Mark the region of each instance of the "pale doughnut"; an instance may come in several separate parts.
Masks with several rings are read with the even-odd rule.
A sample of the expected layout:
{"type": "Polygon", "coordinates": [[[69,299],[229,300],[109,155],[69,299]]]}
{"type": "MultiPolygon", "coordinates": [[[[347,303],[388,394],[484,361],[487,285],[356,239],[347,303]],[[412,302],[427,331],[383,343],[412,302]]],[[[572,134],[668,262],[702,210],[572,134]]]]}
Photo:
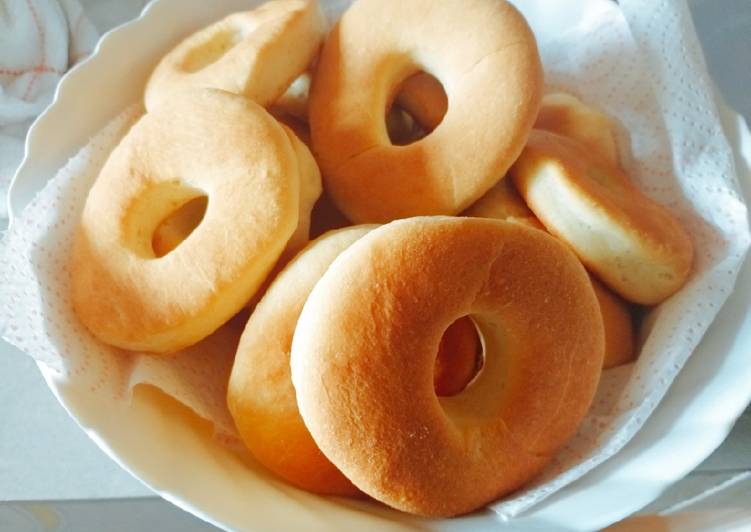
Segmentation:
{"type": "Polygon", "coordinates": [[[600,312],[585,270],[570,249],[544,232],[501,221],[477,218],[425,217],[397,221],[371,231],[343,252],[331,265],[305,302],[292,342],[291,371],[301,415],[320,449],[361,491],[393,507],[420,515],[447,516],[471,511],[521,486],[541,470],[556,450],[572,436],[589,407],[601,372],[604,341],[600,312]],[[453,397],[438,398],[434,392],[433,369],[440,336],[455,319],[470,314],[486,343],[484,368],[466,389],[453,397]]]}
{"type": "Polygon", "coordinates": [[[610,165],[615,166],[619,165],[618,150],[614,134],[615,125],[607,115],[584,103],[574,96],[566,93],[553,93],[544,95],[537,119],[534,128],[553,132],[573,139],[581,143],[610,165]]]}
{"type": "Polygon", "coordinates": [[[72,257],[71,270],[73,308],[85,326],[103,342],[126,349],[168,353],[195,343],[211,333],[243,307],[264,280],[296,228],[298,220],[300,179],[297,158],[284,129],[262,108],[246,98],[219,90],[183,91],[142,117],[112,152],[87,197],[72,257]],[[202,221],[183,243],[162,258],[156,258],[152,246],[153,231],[167,215],[198,196],[208,196],[208,207],[202,221]]]}
{"type": "MultiPolygon", "coordinates": [[[[301,179],[300,185],[299,215],[297,228],[289,240],[283,254],[290,257],[307,244],[309,237],[311,212],[322,191],[320,173],[311,153],[291,128],[283,124],[297,156],[301,179]]],[[[157,257],[164,256],[178,246],[200,222],[205,212],[207,203],[205,197],[201,197],[189,202],[172,214],[158,226],[154,234],[152,244],[154,252],[157,257]]]]}
{"type": "Polygon", "coordinates": [[[291,382],[289,361],[292,338],[299,315],[310,292],[331,263],[340,253],[370,230],[372,226],[357,226],[329,233],[318,239],[294,258],[276,278],[254,310],[245,328],[239,344],[228,387],[227,403],[239,433],[246,446],[261,463],[292,484],[313,492],[336,495],[353,495],[359,492],[321,453],[306,428],[297,408],[295,392],[291,382]]]}
{"type": "Polygon", "coordinates": [[[147,110],[151,111],[160,101],[171,98],[176,91],[188,88],[216,88],[243,95],[264,106],[273,102],[283,94],[292,81],[304,72],[317,52],[324,34],[324,20],[317,0],[271,0],[253,10],[233,14],[189,36],[163,57],[153,72],[147,84],[144,99],[147,110]]]}
{"type": "Polygon", "coordinates": [[[691,270],[693,251],[691,240],[679,222],[664,208],[642,194],[621,170],[590,154],[589,150],[579,143],[551,132],[532,130],[523,153],[512,167],[510,173],[521,195],[548,231],[569,244],[589,270],[613,290],[627,300],[642,304],[657,304],[676,292],[685,282],[691,270]]]}
{"type": "Polygon", "coordinates": [[[492,186],[519,154],[537,113],[542,93],[542,71],[535,39],[522,15],[506,0],[410,0],[356,0],[343,15],[325,41],[311,85],[309,112],[313,146],[329,194],[342,212],[353,222],[380,222],[420,214],[455,214],[467,207],[492,186]],[[440,125],[429,135],[407,146],[392,146],[383,119],[402,80],[419,71],[429,71],[443,83],[448,97],[448,110],[440,125]]]}
{"type": "MultiPolygon", "coordinates": [[[[603,364],[603,370],[634,360],[636,353],[634,343],[634,326],[627,303],[604,287],[600,282],[590,275],[590,279],[603,317],[605,340],[605,350],[603,364]]],[[[545,230],[545,228],[526,205],[515,189],[511,179],[504,179],[499,182],[475,204],[464,212],[465,216],[492,218],[526,225],[533,228],[545,230]]]]}

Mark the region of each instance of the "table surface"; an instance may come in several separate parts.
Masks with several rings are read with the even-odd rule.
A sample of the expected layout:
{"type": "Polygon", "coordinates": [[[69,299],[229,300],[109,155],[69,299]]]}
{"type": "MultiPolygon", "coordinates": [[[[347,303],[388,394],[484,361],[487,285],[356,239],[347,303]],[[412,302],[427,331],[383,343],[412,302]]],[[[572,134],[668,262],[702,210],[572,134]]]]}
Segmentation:
{"type": "MultiPolygon", "coordinates": [[[[146,526],[158,517],[160,523],[169,523],[165,530],[209,530],[213,528],[152,497],[153,493],[103,454],[67,414],[49,391],[32,360],[0,340],[0,496],[0,501],[55,501],[96,499],[149,498],[135,501],[139,509],[135,513],[131,505],[128,514],[113,502],[108,506],[107,515],[121,513],[134,530],[141,523],[146,526]]],[[[751,123],[751,0],[690,0],[698,35],[702,42],[710,71],[727,103],[738,111],[751,123]]],[[[710,457],[685,479],[674,486],[645,511],[660,511],[705,499],[707,487],[718,486],[744,472],[751,472],[751,409],[738,422],[727,441],[710,457]]],[[[19,503],[11,508],[0,505],[0,523],[12,513],[19,519],[25,512],[44,522],[45,509],[29,503],[19,503]]],[[[743,486],[732,485],[737,500],[751,500],[751,473],[748,479],[739,479],[743,486]]],[[[82,516],[88,511],[85,503],[70,503],[82,516]]],[[[633,531],[637,525],[649,527],[649,522],[637,521],[627,528],[633,531]]],[[[723,506],[715,500],[713,508],[723,506]]],[[[685,522],[675,528],[685,529],[685,522]]],[[[714,523],[720,519],[714,512],[714,523]]]]}

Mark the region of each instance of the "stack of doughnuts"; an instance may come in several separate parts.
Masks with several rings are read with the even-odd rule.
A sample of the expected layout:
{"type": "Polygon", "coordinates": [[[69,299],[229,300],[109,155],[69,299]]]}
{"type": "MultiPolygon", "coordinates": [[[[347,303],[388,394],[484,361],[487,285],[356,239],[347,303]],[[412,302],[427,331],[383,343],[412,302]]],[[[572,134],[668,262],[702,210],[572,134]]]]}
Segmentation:
{"type": "Polygon", "coordinates": [[[426,516],[451,516],[470,512],[521,487],[535,477],[574,434],[591,405],[602,371],[635,358],[633,315],[640,305],[657,305],[681,288],[691,273],[693,244],[677,219],[638,190],[622,168],[614,120],[569,94],[543,95],[543,75],[534,35],[520,13],[506,0],[356,0],[328,32],[317,0],[272,0],[253,10],[231,15],[187,37],[162,58],[145,87],[145,112],[112,152],[87,197],[70,262],[73,309],[96,339],[118,348],[156,354],[173,353],[206,338],[243,309],[251,308],[227,387],[227,404],[242,442],[260,463],[294,486],[320,494],[372,498],[399,510],[426,516]]]}

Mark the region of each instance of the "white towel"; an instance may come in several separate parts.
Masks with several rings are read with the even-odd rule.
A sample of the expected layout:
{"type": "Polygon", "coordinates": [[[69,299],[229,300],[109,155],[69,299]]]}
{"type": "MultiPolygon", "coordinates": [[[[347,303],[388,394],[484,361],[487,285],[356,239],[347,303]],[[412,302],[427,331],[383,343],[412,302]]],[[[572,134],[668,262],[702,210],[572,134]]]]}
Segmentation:
{"type": "Polygon", "coordinates": [[[7,217],[4,198],[10,181],[23,156],[24,139],[31,123],[50,103],[59,80],[68,69],[93,51],[101,32],[135,16],[143,6],[146,0],[81,0],[0,0],[0,200],[0,219],[7,217]]]}

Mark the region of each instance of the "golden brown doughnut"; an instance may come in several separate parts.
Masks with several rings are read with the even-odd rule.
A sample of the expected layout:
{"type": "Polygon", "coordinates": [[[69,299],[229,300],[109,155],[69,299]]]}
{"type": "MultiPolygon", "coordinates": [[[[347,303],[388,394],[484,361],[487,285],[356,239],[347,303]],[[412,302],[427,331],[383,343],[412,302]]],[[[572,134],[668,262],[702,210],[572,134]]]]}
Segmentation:
{"type": "Polygon", "coordinates": [[[370,230],[372,226],[357,226],[329,233],[313,242],[288,264],[272,283],[256,307],[247,323],[239,344],[229,383],[227,402],[239,433],[246,446],[260,462],[278,475],[294,485],[316,493],[336,495],[352,495],[360,493],[351,483],[319,450],[306,428],[298,411],[295,392],[291,382],[289,362],[291,343],[297,320],[309,293],[334,259],[344,250],[370,230]]]}
{"type": "Polygon", "coordinates": [[[175,92],[187,88],[216,88],[243,95],[264,106],[273,102],[283,94],[292,81],[304,72],[317,52],[324,34],[324,20],[317,0],[271,0],[250,11],[235,13],[189,36],[163,57],[153,72],[147,84],[144,97],[147,110],[151,111],[160,101],[171,98],[175,92]]]}
{"type": "Polygon", "coordinates": [[[285,131],[262,107],[243,97],[213,89],[181,92],[141,118],[112,152],[87,197],[71,261],[72,298],[74,309],[85,326],[103,342],[122,348],[162,353],[178,350],[203,339],[240,310],[259,287],[291,237],[298,223],[300,178],[297,158],[285,131]],[[182,244],[163,257],[156,258],[152,245],[152,234],[163,219],[186,203],[199,196],[208,196],[208,207],[201,223],[182,244]]]}
{"type": "Polygon", "coordinates": [[[353,222],[380,222],[420,214],[455,214],[467,207],[488,190],[519,154],[537,113],[542,93],[542,72],[535,39],[522,15],[506,0],[411,0],[356,0],[344,14],[328,36],[320,56],[311,87],[309,111],[313,145],[329,194],[342,212],[353,222]],[[443,83],[449,100],[448,110],[440,125],[430,135],[407,146],[392,146],[383,119],[401,82],[418,71],[429,71],[443,83]]]}
{"type": "Polygon", "coordinates": [[[604,344],[601,314],[585,270],[570,249],[545,233],[516,224],[480,218],[425,217],[397,221],[375,229],[353,244],[336,259],[316,285],[303,308],[292,342],[291,371],[301,415],[321,451],[363,492],[397,509],[428,516],[448,516],[469,512],[521,486],[541,470],[558,448],[571,437],[590,405],[600,376],[604,344]],[[468,387],[455,396],[438,398],[434,392],[433,371],[436,353],[443,332],[457,317],[471,315],[485,342],[485,366],[468,387]]]}
{"type": "Polygon", "coordinates": [[[551,132],[533,130],[522,154],[512,167],[510,173],[521,195],[548,231],[570,245],[588,269],[613,290],[629,301],[646,305],[659,303],[677,291],[685,282],[691,270],[693,251],[691,240],[679,222],[664,208],[642,194],[621,170],[594,156],[580,143],[551,132]]]}

